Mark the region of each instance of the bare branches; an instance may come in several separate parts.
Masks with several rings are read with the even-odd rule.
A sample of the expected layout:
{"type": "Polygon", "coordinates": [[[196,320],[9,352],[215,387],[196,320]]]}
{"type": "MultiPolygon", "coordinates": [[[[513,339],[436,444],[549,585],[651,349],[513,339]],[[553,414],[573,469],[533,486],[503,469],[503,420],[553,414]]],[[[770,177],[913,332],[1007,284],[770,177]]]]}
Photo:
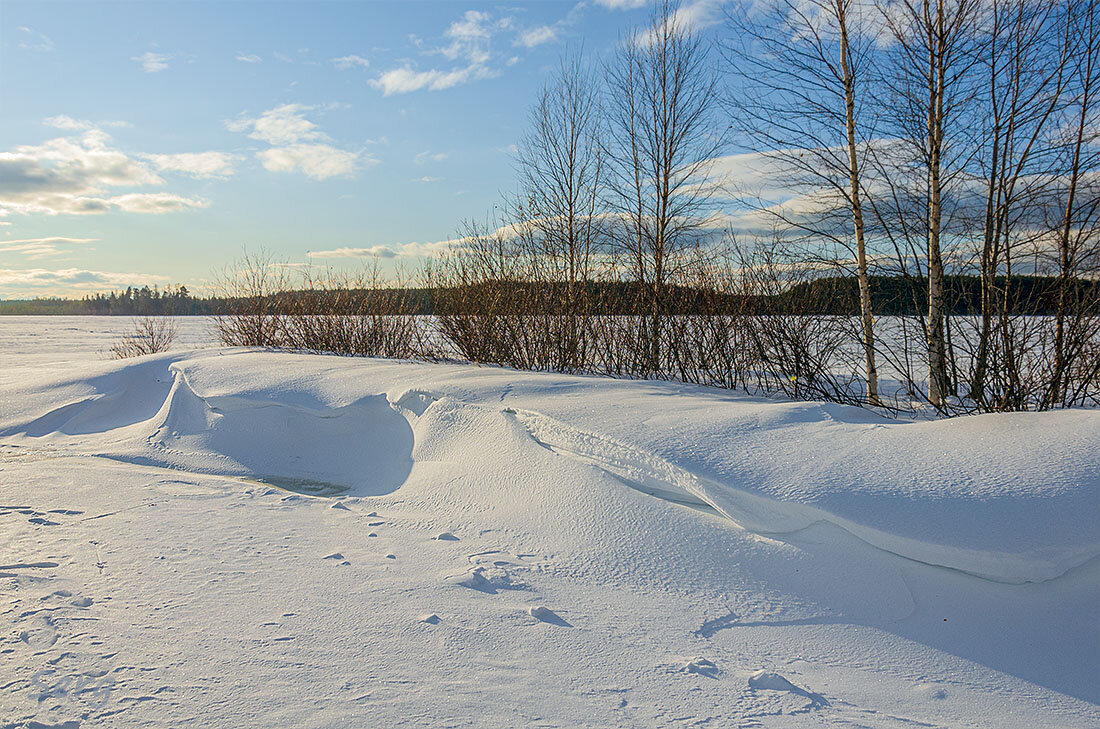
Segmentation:
{"type": "MultiPolygon", "coordinates": [[[[860,343],[863,348],[867,401],[879,404],[878,383],[863,200],[866,184],[862,176],[871,128],[861,109],[869,82],[869,60],[874,33],[862,5],[850,0],[811,0],[807,3],[776,0],[751,11],[740,7],[728,15],[730,24],[737,32],[736,40],[726,44],[726,57],[739,86],[727,103],[746,145],[760,153],[791,193],[832,194],[843,200],[852,231],[830,205],[816,211],[800,209],[796,221],[780,207],[765,205],[764,209],[782,226],[810,238],[808,245],[820,249],[823,240],[837,242],[849,255],[830,264],[843,269],[853,260],[860,289],[860,343]]],[[[824,254],[814,253],[812,257],[826,261],[824,254]]]]}
{"type": "Polygon", "coordinates": [[[902,410],[932,407],[942,414],[1100,404],[1100,148],[1097,143],[1100,54],[1096,0],[797,0],[767,0],[730,19],[737,41],[724,47],[728,85],[719,85],[706,41],[678,21],[675,4],[663,3],[647,27],[625,38],[601,70],[592,70],[578,54],[565,58],[538,97],[516,156],[519,187],[494,220],[465,224],[453,248],[425,266],[422,299],[410,298],[410,278],[384,276],[377,264],[357,275],[282,265],[264,256],[247,259],[223,280],[229,314],[217,320],[224,343],[371,356],[449,358],[520,368],[663,379],[902,410]],[[715,166],[731,125],[762,166],[769,193],[744,202],[754,217],[745,238],[720,229],[715,166]],[[728,120],[716,114],[723,93],[728,120]]]}
{"type": "Polygon", "coordinates": [[[174,319],[167,317],[146,316],[138,319],[134,322],[131,332],[121,338],[112,345],[109,350],[114,359],[121,359],[165,352],[169,349],[177,335],[177,327],[174,319]]]}
{"type": "Polygon", "coordinates": [[[625,39],[608,69],[609,155],[613,177],[610,202],[621,223],[616,240],[618,253],[647,294],[648,328],[643,334],[649,344],[651,365],[654,369],[661,357],[661,318],[665,313],[665,287],[683,259],[683,253],[695,244],[713,193],[709,180],[711,166],[725,139],[715,122],[717,80],[707,63],[708,47],[698,35],[679,21],[672,5],[666,2],[653,16],[648,28],[625,39]]]}

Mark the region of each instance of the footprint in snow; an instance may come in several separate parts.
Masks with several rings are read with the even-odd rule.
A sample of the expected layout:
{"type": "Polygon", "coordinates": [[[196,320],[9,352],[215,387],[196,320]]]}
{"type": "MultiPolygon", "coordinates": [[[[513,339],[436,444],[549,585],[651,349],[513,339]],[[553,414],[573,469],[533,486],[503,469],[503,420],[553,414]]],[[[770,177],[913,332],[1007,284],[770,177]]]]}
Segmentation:
{"type": "Polygon", "coordinates": [[[717,678],[720,671],[715,663],[708,659],[701,657],[695,657],[686,660],[680,664],[679,669],[681,672],[699,675],[710,678],[717,678]]]}
{"type": "Polygon", "coordinates": [[[829,702],[822,696],[797,686],[781,675],[777,673],[761,670],[751,675],[748,680],[748,687],[754,690],[768,690],[784,692],[804,697],[811,701],[806,708],[817,708],[829,706],[829,702]]]}
{"type": "Polygon", "coordinates": [[[434,537],[433,536],[433,540],[440,541],[459,541],[459,538],[450,532],[443,532],[434,537]]]}
{"type": "Polygon", "coordinates": [[[527,611],[530,616],[541,622],[566,627],[574,627],[569,623],[553,611],[543,606],[531,606],[527,611]]]}
{"type": "Polygon", "coordinates": [[[533,567],[537,568],[546,563],[549,559],[542,555],[526,553],[516,554],[500,550],[487,550],[467,555],[468,562],[475,566],[518,567],[526,569],[533,567]]]}
{"type": "Polygon", "coordinates": [[[476,567],[463,574],[448,578],[448,582],[464,587],[488,594],[496,594],[502,590],[522,590],[527,589],[526,584],[518,581],[513,581],[507,571],[499,567],[476,567]]]}
{"type": "Polygon", "coordinates": [[[50,616],[36,616],[30,620],[28,625],[17,634],[17,639],[35,651],[42,651],[54,646],[59,636],[53,620],[50,616]]]}

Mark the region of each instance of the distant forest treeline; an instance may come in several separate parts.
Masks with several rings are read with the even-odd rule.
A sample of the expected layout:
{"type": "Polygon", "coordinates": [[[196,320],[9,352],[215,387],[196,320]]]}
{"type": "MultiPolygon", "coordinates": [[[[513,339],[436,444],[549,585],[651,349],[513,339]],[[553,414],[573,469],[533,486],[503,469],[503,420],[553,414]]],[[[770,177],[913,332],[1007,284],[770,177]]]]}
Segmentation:
{"type": "MultiPolygon", "coordinates": [[[[100,293],[79,299],[45,298],[0,301],[0,315],[208,316],[229,314],[236,309],[227,297],[196,297],[184,286],[163,289],[145,286],[107,294],[100,293]]],[[[854,277],[824,277],[798,283],[780,295],[750,297],[725,295],[731,311],[759,308],[770,313],[856,315],[860,310],[858,280],[854,277]]],[[[322,307],[328,313],[350,314],[392,306],[392,313],[436,314],[437,289],[409,287],[395,291],[355,290],[347,292],[341,311],[331,311],[331,300],[322,307]]],[[[927,312],[927,282],[916,278],[871,276],[870,283],[873,310],[879,315],[917,315],[927,312]]],[[[1009,283],[1001,276],[995,287],[1005,295],[1010,313],[1026,315],[1054,315],[1057,306],[1055,278],[1046,276],[1014,276],[1009,283]]],[[[600,302],[600,314],[625,315],[636,314],[637,286],[628,282],[589,282],[588,300],[600,302]]],[[[981,311],[982,281],[978,276],[946,276],[945,298],[953,315],[978,315],[981,311]]],[[[705,297],[712,307],[714,293],[673,285],[669,290],[669,314],[692,314],[699,310],[705,297]]],[[[296,290],[275,295],[287,311],[322,311],[318,291],[296,290]]],[[[1100,280],[1076,280],[1080,295],[1095,295],[1100,289],[1100,280]]],[[[517,283],[516,287],[528,287],[535,284],[517,283]]]]}

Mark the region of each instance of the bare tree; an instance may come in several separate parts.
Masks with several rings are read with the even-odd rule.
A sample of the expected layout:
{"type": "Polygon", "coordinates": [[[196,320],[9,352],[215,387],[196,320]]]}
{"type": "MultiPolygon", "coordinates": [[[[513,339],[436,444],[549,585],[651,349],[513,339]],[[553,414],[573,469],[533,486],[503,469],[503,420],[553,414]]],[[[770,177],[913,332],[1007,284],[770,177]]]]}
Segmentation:
{"type": "Polygon", "coordinates": [[[1073,282],[1079,266],[1095,275],[1100,268],[1100,242],[1097,229],[1097,213],[1100,208],[1100,190],[1096,188],[1095,175],[1100,165],[1100,156],[1096,149],[1096,132],[1100,100],[1100,6],[1097,0],[1087,0],[1079,4],[1068,2],[1065,18],[1068,56],[1072,61],[1070,72],[1073,96],[1070,111],[1077,110],[1071,127],[1064,212],[1057,236],[1058,283],[1053,367],[1049,392],[1046,401],[1049,405],[1074,402],[1081,395],[1072,391],[1070,379],[1074,361],[1090,356],[1094,359],[1080,367],[1083,383],[1095,385],[1100,378],[1100,353],[1090,350],[1088,333],[1080,331],[1084,319],[1100,316],[1094,292],[1088,304],[1073,306],[1073,282]],[[1077,330],[1072,337],[1066,330],[1075,324],[1077,330]],[[1076,322],[1070,316],[1077,313],[1076,322]]]}
{"type": "Polygon", "coordinates": [[[713,191],[708,179],[711,166],[725,139],[713,122],[717,99],[716,78],[708,62],[708,49],[703,39],[682,20],[676,5],[665,1],[654,14],[649,26],[626,37],[608,68],[609,146],[612,176],[611,205],[616,214],[617,246],[642,294],[646,325],[643,331],[651,372],[661,367],[662,318],[666,316],[667,283],[683,258],[682,254],[697,242],[713,191]]]}
{"type": "Polygon", "coordinates": [[[801,209],[794,213],[763,200],[761,207],[795,235],[805,234],[814,250],[809,257],[842,267],[854,259],[860,301],[860,334],[868,402],[880,405],[862,191],[865,150],[872,130],[860,109],[870,76],[874,34],[862,5],[852,0],[773,0],[762,5],[735,8],[728,16],[736,39],[725,45],[729,65],[740,85],[729,97],[730,115],[746,147],[760,154],[770,174],[792,192],[800,192],[822,203],[816,213],[801,209]],[[847,244],[845,232],[828,201],[842,200],[852,227],[854,250],[847,244]],[[844,260],[826,260],[822,246],[831,242],[850,251],[844,260]]]}
{"type": "Polygon", "coordinates": [[[1021,344],[1014,330],[1010,308],[1013,263],[1020,248],[1032,248],[1047,232],[1042,224],[1044,208],[1050,204],[1050,189],[1057,182],[1059,161],[1053,133],[1066,92],[1069,45],[1068,28],[1060,19],[1064,8],[1055,0],[994,0],[988,5],[980,33],[980,61],[975,70],[982,83],[974,104],[975,129],[980,130],[977,155],[980,173],[985,179],[985,198],[982,222],[980,262],[981,288],[981,317],[970,380],[970,397],[981,407],[990,406],[987,374],[995,354],[1001,381],[1007,384],[994,399],[1020,402],[1018,350],[1021,344]],[[995,325],[1000,342],[994,344],[995,325]],[[998,290],[999,279],[1005,284],[998,290]]]}
{"type": "MultiPolygon", "coordinates": [[[[937,409],[943,410],[953,390],[948,365],[948,347],[944,282],[945,197],[951,180],[966,166],[962,163],[951,164],[950,153],[966,155],[966,149],[951,149],[953,141],[948,135],[959,112],[972,98],[973,92],[970,70],[977,61],[974,46],[978,7],[977,0],[899,0],[883,7],[882,17],[893,45],[893,62],[887,74],[888,103],[898,137],[910,152],[910,157],[924,172],[923,195],[925,202],[925,255],[927,263],[928,301],[926,332],[929,373],[928,382],[928,400],[937,409]]],[[[896,168],[906,167],[903,161],[896,168]]]]}
{"type": "Polygon", "coordinates": [[[601,121],[600,90],[594,75],[577,52],[562,59],[556,72],[543,89],[530,115],[530,129],[520,143],[517,157],[520,185],[518,199],[513,202],[511,214],[517,227],[533,248],[533,260],[550,268],[537,276],[548,287],[561,290],[558,298],[563,327],[558,369],[576,368],[585,359],[583,330],[589,310],[587,288],[593,274],[593,258],[603,246],[606,216],[601,215],[605,169],[600,141],[601,121]]]}

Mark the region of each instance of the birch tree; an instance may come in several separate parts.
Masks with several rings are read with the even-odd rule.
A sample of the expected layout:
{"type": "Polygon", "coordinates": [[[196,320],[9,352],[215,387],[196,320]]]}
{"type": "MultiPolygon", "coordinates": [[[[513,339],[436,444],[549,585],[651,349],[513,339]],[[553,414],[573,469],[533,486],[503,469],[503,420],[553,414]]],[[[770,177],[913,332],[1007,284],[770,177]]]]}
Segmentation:
{"type": "Polygon", "coordinates": [[[675,4],[665,3],[654,14],[649,25],[624,39],[607,69],[609,122],[608,143],[611,173],[610,206],[616,215],[617,245],[644,296],[643,302],[645,326],[642,335],[650,372],[661,369],[662,319],[667,316],[667,287],[686,251],[698,240],[714,192],[707,183],[713,159],[722,146],[723,136],[714,123],[717,100],[716,79],[708,60],[708,48],[702,37],[684,22],[675,4]]]}
{"type": "Polygon", "coordinates": [[[521,142],[516,156],[521,188],[511,211],[516,225],[524,227],[535,249],[532,253],[534,262],[548,264],[551,269],[545,277],[549,287],[562,287],[558,295],[562,304],[560,315],[564,317],[559,368],[577,367],[585,360],[583,329],[587,309],[586,286],[591,279],[594,256],[604,244],[605,217],[601,208],[605,178],[605,168],[600,139],[601,110],[599,85],[578,52],[562,59],[558,68],[543,90],[531,112],[529,129],[521,142]]]}
{"type": "MultiPolygon", "coordinates": [[[[1100,270],[1100,234],[1097,217],[1100,201],[1096,175],[1100,167],[1097,132],[1100,121],[1100,4],[1095,0],[1086,0],[1080,3],[1067,2],[1065,19],[1069,84],[1071,100],[1066,118],[1069,122],[1068,161],[1065,171],[1066,185],[1064,210],[1057,234],[1058,283],[1053,368],[1047,406],[1075,403],[1080,395],[1071,385],[1072,363],[1090,356],[1084,322],[1100,316],[1100,307],[1094,294],[1087,303],[1072,301],[1076,275],[1082,268],[1094,275],[1100,270]]],[[[1092,360],[1081,363],[1081,390],[1100,378],[1100,352],[1091,352],[1092,360]]]]}
{"type": "MultiPolygon", "coordinates": [[[[731,117],[744,146],[759,153],[768,172],[789,189],[822,201],[820,213],[808,213],[805,207],[791,214],[783,206],[763,205],[787,229],[808,234],[814,249],[829,241],[848,251],[848,260],[854,260],[859,293],[861,344],[868,402],[880,405],[863,197],[865,150],[872,127],[861,107],[873,60],[873,37],[866,12],[855,0],[774,0],[762,6],[738,7],[728,15],[736,39],[725,45],[728,65],[739,83],[727,99],[731,117]],[[854,249],[848,244],[846,232],[838,228],[829,201],[839,198],[850,222],[854,249]]],[[[846,263],[835,259],[822,261],[834,265],[846,263]]],[[[812,257],[825,257],[819,249],[812,257]]]]}
{"type": "MultiPolygon", "coordinates": [[[[949,134],[959,113],[973,98],[972,68],[976,61],[974,42],[979,7],[976,0],[898,0],[881,8],[884,24],[893,46],[893,61],[885,76],[886,94],[883,98],[893,116],[895,133],[912,153],[911,160],[924,172],[923,192],[926,221],[924,255],[926,260],[928,305],[925,325],[928,366],[928,401],[942,411],[953,391],[948,365],[944,279],[945,198],[950,182],[965,166],[965,159],[950,165],[950,154],[966,156],[967,149],[951,149],[955,140],[949,134]]],[[[912,167],[903,161],[893,165],[896,170],[912,167]]]]}

